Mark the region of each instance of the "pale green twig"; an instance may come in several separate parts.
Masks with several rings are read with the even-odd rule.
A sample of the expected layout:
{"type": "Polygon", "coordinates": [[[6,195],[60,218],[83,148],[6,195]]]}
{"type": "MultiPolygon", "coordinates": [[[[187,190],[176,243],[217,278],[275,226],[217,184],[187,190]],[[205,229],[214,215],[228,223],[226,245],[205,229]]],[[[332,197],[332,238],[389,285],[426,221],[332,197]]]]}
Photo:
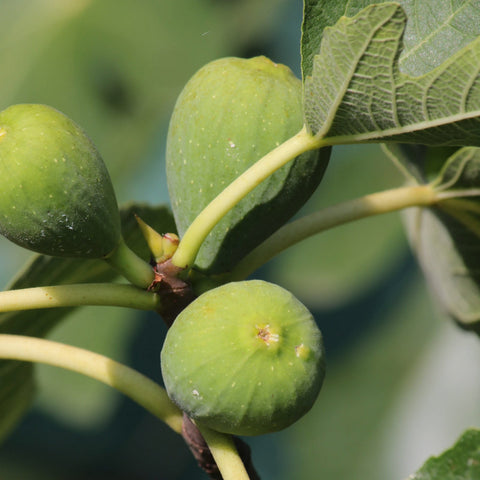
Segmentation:
{"type": "Polygon", "coordinates": [[[196,423],[197,426],[206,442],[219,469],[222,476],[223,480],[249,480],[249,476],[235,446],[231,436],[212,430],[209,428],[196,423]]]}
{"type": "MultiPolygon", "coordinates": [[[[41,363],[66,369],[88,376],[114,388],[123,393],[165,423],[176,432],[182,434],[183,414],[171,401],[163,388],[142,374],[131,368],[102,355],[80,348],[49,340],[19,335],[0,334],[0,359],[6,359],[41,363]]],[[[201,432],[210,449],[224,480],[250,480],[247,472],[234,444],[231,436],[214,431],[208,428],[199,426],[201,432]]]]}
{"type": "Polygon", "coordinates": [[[437,199],[435,190],[428,185],[398,188],[371,194],[330,206],[285,225],[240,261],[232,272],[229,278],[235,280],[246,278],[257,269],[282,251],[311,236],[336,226],[366,217],[390,212],[414,206],[429,206],[435,203],[437,199]]]}
{"type": "Polygon", "coordinates": [[[176,266],[182,268],[190,267],[193,263],[200,247],[207,236],[219,221],[244,197],[264,180],[281,167],[299,155],[307,151],[321,147],[320,140],[316,139],[303,128],[300,132],[283,143],[262,158],[237,178],[214,199],[205,208],[195,219],[185,233],[172,259],[172,263],[176,266]]]}
{"type": "Polygon", "coordinates": [[[100,381],[122,392],[155,416],[162,420],[177,433],[181,433],[182,421],[182,413],[169,399],[165,390],[153,381],[131,368],[104,356],[87,350],[49,340],[18,335],[0,334],[0,358],[32,362],[43,363],[77,372],[100,381]]]}
{"type": "Polygon", "coordinates": [[[75,284],[27,288],[0,292],[0,312],[37,309],[43,308],[85,306],[87,305],[116,306],[146,310],[154,310],[160,306],[160,295],[145,291],[131,285],[107,283],[94,283],[92,284],[75,284]]]}

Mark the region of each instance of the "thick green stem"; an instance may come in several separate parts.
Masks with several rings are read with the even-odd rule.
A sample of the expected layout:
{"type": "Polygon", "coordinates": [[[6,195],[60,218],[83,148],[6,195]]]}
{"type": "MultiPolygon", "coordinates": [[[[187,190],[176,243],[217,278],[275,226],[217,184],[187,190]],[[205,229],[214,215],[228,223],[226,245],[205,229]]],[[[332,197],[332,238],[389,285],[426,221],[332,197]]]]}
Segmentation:
{"type": "Polygon", "coordinates": [[[147,292],[131,285],[99,283],[91,284],[75,284],[54,286],[36,287],[23,289],[11,290],[0,292],[0,312],[59,307],[68,307],[92,305],[103,306],[116,306],[146,310],[156,310],[160,305],[160,298],[158,294],[147,292]]]}
{"type": "Polygon", "coordinates": [[[320,147],[319,141],[313,137],[303,128],[300,132],[286,141],[270,152],[242,174],[219,194],[215,199],[211,201],[195,219],[185,233],[172,259],[174,265],[181,268],[186,268],[192,265],[201,246],[206,237],[220,220],[244,197],[264,180],[277,170],[300,154],[320,147]]]}
{"type": "Polygon", "coordinates": [[[182,423],[182,413],[169,399],[165,390],[153,381],[136,371],[124,365],[102,355],[83,349],[48,340],[18,335],[0,334],[0,358],[7,359],[43,363],[77,372],[100,381],[120,391],[164,422],[177,433],[181,433],[182,423]]]}
{"type": "Polygon", "coordinates": [[[249,476],[235,446],[232,437],[229,435],[218,432],[202,425],[196,424],[206,442],[219,469],[222,476],[223,480],[249,480],[249,476]]]}
{"type": "Polygon", "coordinates": [[[311,236],[336,226],[367,217],[395,211],[414,206],[430,206],[437,202],[437,195],[434,189],[429,185],[398,188],[372,194],[331,206],[287,224],[281,228],[238,263],[230,276],[231,280],[238,280],[246,278],[258,268],[278,254],[297,243],[311,236]]]}
{"type": "Polygon", "coordinates": [[[112,266],[117,271],[134,285],[141,288],[148,288],[154,279],[154,274],[153,269],[150,265],[135,254],[126,244],[122,238],[118,245],[104,260],[112,266]]]}

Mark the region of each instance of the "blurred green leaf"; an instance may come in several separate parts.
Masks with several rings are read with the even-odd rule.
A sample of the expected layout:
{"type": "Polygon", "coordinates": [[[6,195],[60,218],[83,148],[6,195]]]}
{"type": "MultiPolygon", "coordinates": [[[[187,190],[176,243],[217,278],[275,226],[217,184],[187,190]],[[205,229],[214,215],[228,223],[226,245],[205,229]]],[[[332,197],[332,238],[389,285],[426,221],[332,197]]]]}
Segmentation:
{"type": "Polygon", "coordinates": [[[333,353],[327,346],[327,372],[324,385],[318,399],[311,412],[290,428],[278,434],[288,457],[277,455],[285,461],[281,474],[273,478],[304,480],[318,479],[399,480],[418,468],[427,457],[446,448],[462,430],[478,423],[480,418],[478,378],[479,352],[477,338],[451,325],[434,309],[424,281],[418,271],[412,269],[403,278],[384,283],[372,301],[359,308],[358,304],[343,306],[342,315],[319,312],[317,321],[324,334],[330,329],[341,332],[349,343],[333,353]]]}
{"type": "MultiPolygon", "coordinates": [[[[106,263],[100,260],[65,259],[39,255],[34,257],[28,266],[12,283],[10,288],[15,289],[44,285],[112,281],[117,275],[106,263]]],[[[9,361],[0,361],[0,409],[2,413],[0,421],[0,439],[5,437],[15,422],[25,410],[32,398],[33,388],[32,364],[9,361]]],[[[163,232],[175,232],[173,217],[166,207],[151,207],[147,205],[131,205],[121,210],[123,234],[128,245],[139,255],[147,260],[149,256],[148,249],[135,220],[134,215],[136,213],[156,230],[163,232]]],[[[33,336],[43,337],[74,309],[69,308],[23,311],[0,314],[0,333],[12,333],[33,336]]]]}
{"type": "MultiPolygon", "coordinates": [[[[403,39],[404,47],[399,62],[400,70],[413,76],[425,74],[440,64],[480,35],[480,22],[478,22],[478,5],[476,0],[457,0],[450,2],[438,2],[438,0],[397,0],[405,11],[408,19],[406,30],[403,39]]],[[[311,75],[314,55],[318,53],[325,28],[333,25],[343,16],[351,17],[367,6],[378,2],[374,0],[358,0],[354,2],[347,0],[304,0],[304,19],[302,27],[302,68],[304,77],[311,75]]]]}
{"type": "Polygon", "coordinates": [[[457,151],[446,160],[437,178],[433,182],[437,191],[447,192],[451,192],[453,196],[458,195],[465,198],[466,203],[470,201],[476,202],[479,193],[480,179],[480,148],[466,147],[457,151]]]}
{"type": "Polygon", "coordinates": [[[442,308],[462,326],[471,329],[479,330],[480,326],[480,206],[478,198],[480,183],[480,149],[467,147],[459,150],[447,160],[435,183],[437,190],[449,195],[462,195],[462,198],[452,198],[441,201],[435,209],[416,209],[408,212],[405,218],[411,244],[418,258],[428,282],[442,308]],[[468,191],[477,196],[463,197],[468,191]]]}
{"type": "Polygon", "coordinates": [[[447,159],[459,149],[458,147],[429,147],[424,145],[412,144],[404,144],[388,143],[381,146],[390,158],[403,174],[407,182],[420,184],[429,182],[437,178],[447,159]]]}
{"type": "Polygon", "coordinates": [[[453,447],[438,457],[429,459],[419,471],[409,477],[409,480],[478,480],[480,477],[480,430],[472,429],[465,432],[453,447]]]}
{"type": "Polygon", "coordinates": [[[33,375],[33,368],[31,364],[22,364],[18,362],[10,362],[0,361],[0,410],[2,413],[0,416],[0,444],[14,428],[17,423],[22,417],[30,406],[35,390],[33,375]]]}

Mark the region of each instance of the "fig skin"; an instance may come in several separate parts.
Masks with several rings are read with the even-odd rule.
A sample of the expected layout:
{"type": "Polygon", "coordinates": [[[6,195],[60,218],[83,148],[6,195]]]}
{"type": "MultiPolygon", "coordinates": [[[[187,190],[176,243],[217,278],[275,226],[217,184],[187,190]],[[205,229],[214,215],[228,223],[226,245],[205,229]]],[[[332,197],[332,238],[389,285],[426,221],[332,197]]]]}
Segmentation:
{"type": "MultiPolygon", "coordinates": [[[[209,63],[194,74],[178,97],[170,122],[167,140],[166,162],[168,187],[178,231],[181,237],[203,208],[237,177],[274,148],[299,132],[303,125],[302,82],[286,67],[261,56],[248,59],[232,57],[222,58],[209,63]]],[[[296,213],[316,189],[327,166],[330,149],[322,149],[300,155],[266,179],[233,208],[216,226],[205,240],[196,258],[194,268],[208,274],[219,274],[227,272],[244,256],[261,243],[296,213]]]]}
{"type": "Polygon", "coordinates": [[[258,435],[277,431],[289,426],[309,411],[318,396],[325,373],[325,358],[321,334],[310,312],[291,293],[276,285],[259,280],[252,280],[227,284],[204,293],[182,311],[168,331],[161,355],[162,376],[169,396],[190,418],[217,431],[238,435],[258,435]]]}
{"type": "Polygon", "coordinates": [[[52,107],[36,104],[19,104],[11,106],[0,112],[0,178],[2,194],[0,198],[0,233],[16,244],[39,253],[56,256],[94,258],[104,257],[113,251],[121,240],[120,219],[116,198],[109,174],[98,151],[82,129],[66,116],[52,107]]]}

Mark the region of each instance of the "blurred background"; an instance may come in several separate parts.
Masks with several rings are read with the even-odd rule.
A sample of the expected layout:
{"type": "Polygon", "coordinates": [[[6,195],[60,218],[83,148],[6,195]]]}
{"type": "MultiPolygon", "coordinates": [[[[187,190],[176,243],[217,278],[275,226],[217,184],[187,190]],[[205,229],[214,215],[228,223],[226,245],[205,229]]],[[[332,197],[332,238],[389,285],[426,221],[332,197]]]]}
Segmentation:
{"type": "MultiPolygon", "coordinates": [[[[465,428],[480,424],[479,344],[475,335],[460,330],[437,310],[408,247],[400,215],[392,214],[341,227],[298,245],[263,268],[258,275],[290,290],[313,311],[324,336],[328,366],[326,381],[315,407],[305,418],[282,433],[247,439],[253,450],[254,463],[263,479],[402,480],[419,467],[427,457],[449,447],[465,428]]],[[[176,97],[190,76],[205,63],[218,57],[266,55],[300,73],[299,50],[302,0],[185,0],[179,1],[135,0],[2,0],[0,11],[0,110],[14,103],[34,102],[52,105],[79,122],[98,146],[112,175],[119,202],[168,203],[164,163],[166,128],[176,97]]],[[[0,449],[0,478],[8,480],[205,479],[178,435],[115,391],[82,376],[44,366],[37,366],[38,394],[34,407],[0,449]]],[[[159,354],[166,329],[156,315],[115,308],[84,308],[71,315],[49,337],[102,353],[134,367],[160,382],[159,354]]],[[[349,198],[399,185],[403,179],[377,146],[336,148],[322,185],[301,214],[349,198]]],[[[1,280],[3,287],[31,254],[0,238],[1,280]]]]}

